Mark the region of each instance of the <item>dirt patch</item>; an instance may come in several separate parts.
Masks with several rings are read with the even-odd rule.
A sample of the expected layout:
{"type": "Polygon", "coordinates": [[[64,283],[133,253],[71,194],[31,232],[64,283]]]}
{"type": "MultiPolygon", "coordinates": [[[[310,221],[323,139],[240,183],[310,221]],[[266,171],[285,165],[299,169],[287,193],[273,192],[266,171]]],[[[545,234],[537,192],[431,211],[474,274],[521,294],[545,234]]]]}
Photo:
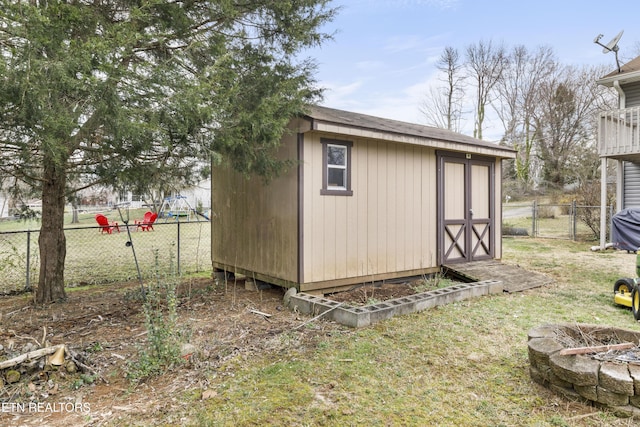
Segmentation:
{"type": "MultiPolygon", "coordinates": [[[[350,290],[342,292],[326,295],[326,298],[339,302],[342,302],[357,306],[361,306],[374,304],[391,299],[399,298],[433,290],[443,286],[443,282],[433,281],[427,281],[421,279],[398,283],[390,283],[368,284],[357,286],[350,290]]],[[[455,284],[448,280],[445,284],[449,286],[455,284]]]]}
{"type": "Polygon", "coordinates": [[[44,365],[43,361],[22,365],[17,369],[21,374],[20,381],[1,387],[0,404],[4,404],[0,419],[1,425],[91,425],[113,422],[116,415],[128,419],[162,419],[163,415],[186,404],[176,399],[181,393],[191,391],[196,395],[207,391],[208,375],[233,375],[224,364],[231,359],[267,351],[277,354],[286,334],[287,343],[297,339],[299,347],[314,345],[318,338],[342,326],[326,322],[295,329],[306,320],[282,306],[284,291],[279,288],[260,290],[245,290],[243,282],[232,282],[216,287],[211,279],[188,280],[179,286],[178,311],[180,326],[189,330],[195,351],[185,359],[185,363],[168,374],[134,385],[125,377],[129,364],[137,360],[138,352],[147,337],[141,301],[132,297],[140,294],[138,282],[97,287],[86,290],[70,290],[68,302],[40,308],[32,306],[29,295],[0,298],[0,360],[5,360],[33,349],[51,345],[64,344],[78,355],[94,372],[69,372],[44,365]]]}
{"type": "MultiPolygon", "coordinates": [[[[72,372],[45,364],[46,358],[19,365],[20,381],[1,384],[0,404],[6,404],[0,415],[0,424],[39,425],[88,425],[107,423],[117,414],[126,419],[163,418],[163,414],[173,411],[186,404],[175,399],[178,394],[191,391],[196,395],[206,393],[209,375],[233,375],[232,368],[225,365],[232,359],[243,359],[255,353],[268,352],[275,354],[296,339],[296,348],[313,347],[319,338],[338,329],[345,331],[349,329],[330,322],[319,322],[299,328],[308,319],[283,307],[284,290],[276,287],[260,290],[246,290],[244,281],[233,281],[217,285],[209,278],[189,279],[179,285],[177,306],[180,327],[188,331],[195,349],[183,364],[165,375],[133,385],[126,375],[136,361],[147,336],[138,281],[82,289],[70,289],[68,302],[41,307],[32,306],[30,295],[17,295],[0,298],[0,361],[43,347],[64,344],[91,370],[72,372]]],[[[435,289],[437,284],[429,285],[420,280],[403,283],[369,284],[327,296],[334,300],[355,305],[365,305],[435,289]]],[[[6,378],[6,371],[0,371],[0,378],[6,378]]]]}

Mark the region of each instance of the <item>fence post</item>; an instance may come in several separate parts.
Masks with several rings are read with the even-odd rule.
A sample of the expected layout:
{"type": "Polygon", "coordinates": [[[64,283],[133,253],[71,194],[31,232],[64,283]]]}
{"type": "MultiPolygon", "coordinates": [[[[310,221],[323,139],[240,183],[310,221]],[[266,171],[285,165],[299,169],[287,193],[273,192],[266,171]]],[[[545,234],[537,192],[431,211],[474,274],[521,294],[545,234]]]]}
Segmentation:
{"type": "Polygon", "coordinates": [[[177,273],[179,277],[181,275],[180,260],[180,237],[181,233],[180,222],[180,218],[178,215],[177,220],[177,273]]]}
{"type": "Polygon", "coordinates": [[[532,211],[532,237],[536,237],[537,235],[536,225],[537,207],[537,200],[533,200],[532,211]]]}
{"type": "Polygon", "coordinates": [[[26,259],[26,277],[25,290],[29,290],[31,285],[30,284],[30,244],[31,232],[29,229],[27,232],[27,238],[26,259]]]}
{"type": "Polygon", "coordinates": [[[571,213],[572,227],[571,231],[572,235],[572,240],[574,241],[576,240],[577,230],[577,205],[576,200],[573,200],[571,206],[571,213]]]}

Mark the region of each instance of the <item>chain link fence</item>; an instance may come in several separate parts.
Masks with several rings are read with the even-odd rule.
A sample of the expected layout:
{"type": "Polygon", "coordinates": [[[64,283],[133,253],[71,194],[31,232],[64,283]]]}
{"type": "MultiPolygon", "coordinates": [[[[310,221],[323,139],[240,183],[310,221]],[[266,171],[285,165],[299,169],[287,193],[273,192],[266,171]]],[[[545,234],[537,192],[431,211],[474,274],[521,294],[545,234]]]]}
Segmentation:
{"type": "MultiPolygon", "coordinates": [[[[154,223],[152,231],[142,231],[135,225],[128,225],[133,245],[128,245],[129,237],[126,225],[119,224],[120,232],[114,230],[112,234],[103,233],[100,226],[66,228],[65,284],[69,287],[123,281],[138,280],[138,274],[133,252],[134,250],[143,279],[172,273],[187,274],[212,271],[211,260],[211,223],[207,221],[193,221],[187,222],[170,221],[154,223]]],[[[527,204],[503,203],[503,235],[541,237],[589,241],[599,241],[600,206],[579,206],[575,202],[568,204],[539,204],[535,202],[527,204]]],[[[0,294],[28,290],[37,284],[40,265],[38,244],[39,230],[0,231],[0,294]]],[[[613,205],[607,208],[607,228],[613,213],[613,205]]]]}
{"type": "MultiPolygon", "coordinates": [[[[66,246],[65,271],[65,285],[70,287],[121,281],[138,280],[138,273],[134,256],[134,250],[143,279],[172,273],[185,274],[211,271],[211,223],[207,221],[179,222],[155,222],[151,231],[143,231],[135,225],[129,225],[131,240],[126,225],[119,224],[119,233],[116,229],[110,234],[102,231],[101,227],[87,227],[65,228],[66,246]]],[[[0,294],[28,290],[37,284],[40,265],[38,242],[39,230],[16,231],[0,232],[0,294]]]]}
{"type": "MultiPolygon", "coordinates": [[[[575,201],[567,204],[541,204],[535,202],[527,204],[506,203],[502,205],[503,216],[502,221],[503,235],[539,237],[565,239],[580,241],[597,241],[600,237],[600,224],[601,206],[586,206],[578,205],[575,201]]],[[[611,205],[606,208],[607,216],[606,220],[607,228],[606,237],[610,236],[609,224],[613,213],[613,206],[611,205]]]]}

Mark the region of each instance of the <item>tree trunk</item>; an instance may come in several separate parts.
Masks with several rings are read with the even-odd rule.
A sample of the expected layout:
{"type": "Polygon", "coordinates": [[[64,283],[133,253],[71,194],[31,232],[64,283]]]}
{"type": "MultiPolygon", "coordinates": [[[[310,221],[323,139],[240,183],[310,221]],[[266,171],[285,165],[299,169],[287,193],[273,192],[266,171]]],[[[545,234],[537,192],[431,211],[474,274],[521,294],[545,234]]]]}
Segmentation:
{"type": "Polygon", "coordinates": [[[71,223],[73,224],[77,224],[79,223],[78,204],[78,198],[74,196],[71,200],[72,210],[72,218],[71,223]]]}
{"type": "Polygon", "coordinates": [[[65,186],[66,178],[64,169],[52,162],[44,162],[42,202],[42,223],[39,238],[40,270],[38,286],[35,296],[35,304],[43,304],[61,301],[67,299],[64,287],[64,266],[66,254],[66,242],[64,231],[65,186]]]}

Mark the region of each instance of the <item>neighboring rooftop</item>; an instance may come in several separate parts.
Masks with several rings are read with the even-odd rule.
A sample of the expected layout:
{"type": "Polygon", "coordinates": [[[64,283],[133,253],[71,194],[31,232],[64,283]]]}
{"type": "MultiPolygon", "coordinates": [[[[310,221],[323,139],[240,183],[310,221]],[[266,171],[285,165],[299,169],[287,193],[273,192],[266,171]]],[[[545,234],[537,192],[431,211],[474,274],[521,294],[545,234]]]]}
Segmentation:
{"type": "Polygon", "coordinates": [[[640,56],[621,66],[619,72],[617,69],[597,80],[597,83],[609,87],[613,86],[613,81],[618,81],[622,83],[627,83],[636,81],[640,81],[640,56]]]}

